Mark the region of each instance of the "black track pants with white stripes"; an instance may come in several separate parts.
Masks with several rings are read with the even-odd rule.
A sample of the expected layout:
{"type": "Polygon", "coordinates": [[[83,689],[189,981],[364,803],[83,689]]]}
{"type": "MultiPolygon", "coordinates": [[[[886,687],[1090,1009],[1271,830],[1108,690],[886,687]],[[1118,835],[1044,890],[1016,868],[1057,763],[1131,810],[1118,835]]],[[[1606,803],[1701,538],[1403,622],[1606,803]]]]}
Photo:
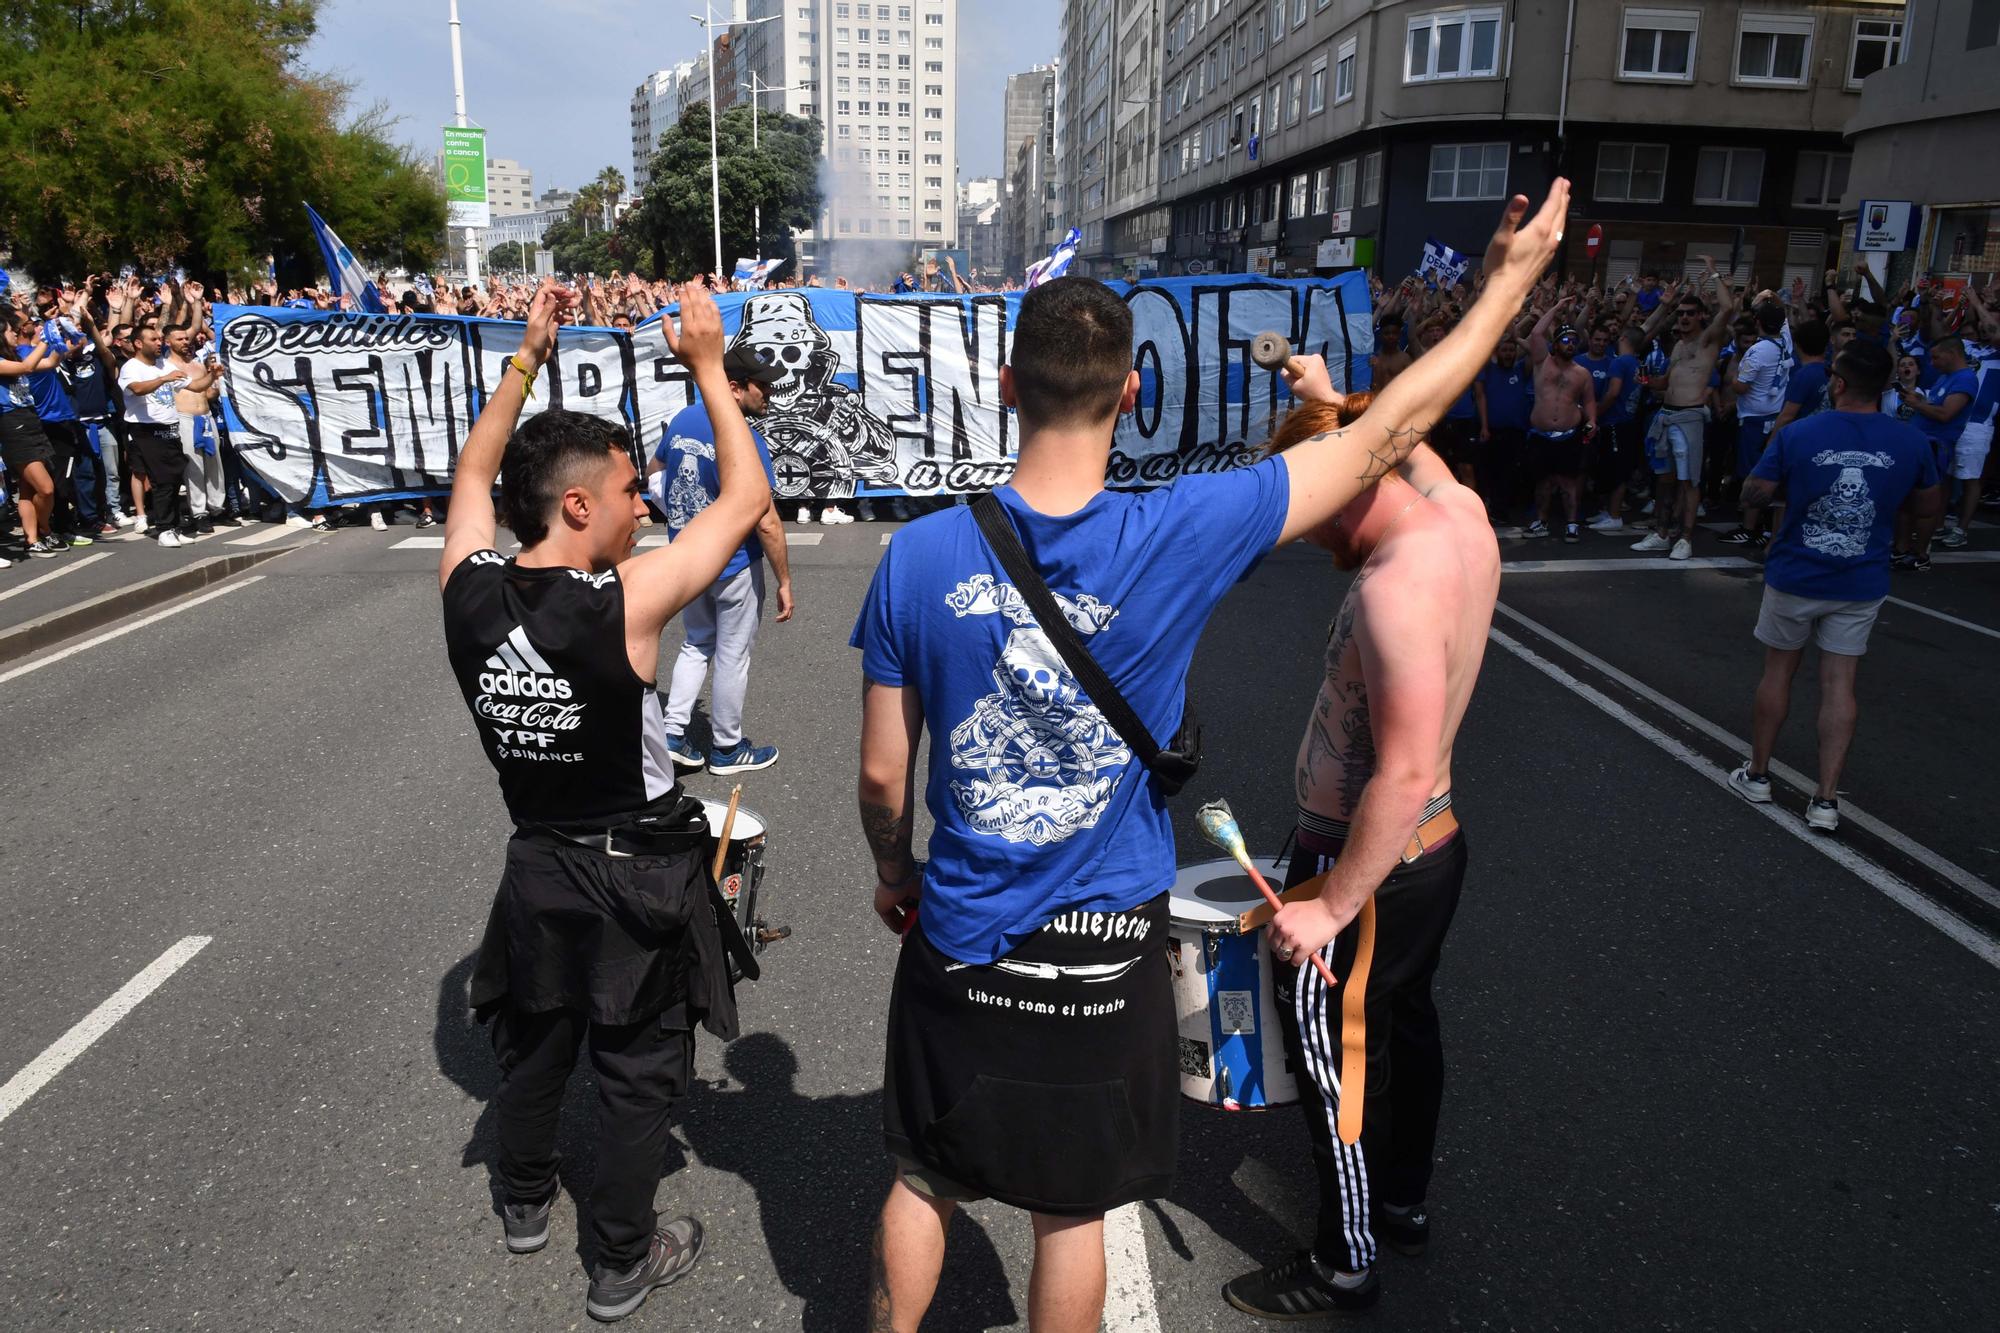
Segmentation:
{"type": "MultiPolygon", "coordinates": [[[[1329,990],[1315,968],[1274,966],[1275,999],[1287,1053],[1296,1074],[1319,1184],[1320,1211],[1313,1251],[1322,1262],[1354,1272],[1371,1266],[1376,1252],[1370,1217],[1370,1202],[1405,1207],[1424,1202],[1431,1175],[1444,1072],[1439,1022],[1431,991],[1443,941],[1455,911],[1467,866],[1467,843],[1462,831],[1444,846],[1395,871],[1376,892],[1376,938],[1365,1000],[1366,1089],[1361,1141],[1356,1146],[1339,1143],[1335,1129],[1340,1096],[1342,998],[1355,960],[1359,925],[1351,924],[1322,953],[1341,984],[1329,990]]],[[[1289,863],[1287,889],[1333,867],[1333,852],[1309,849],[1302,841],[1289,863]]]]}

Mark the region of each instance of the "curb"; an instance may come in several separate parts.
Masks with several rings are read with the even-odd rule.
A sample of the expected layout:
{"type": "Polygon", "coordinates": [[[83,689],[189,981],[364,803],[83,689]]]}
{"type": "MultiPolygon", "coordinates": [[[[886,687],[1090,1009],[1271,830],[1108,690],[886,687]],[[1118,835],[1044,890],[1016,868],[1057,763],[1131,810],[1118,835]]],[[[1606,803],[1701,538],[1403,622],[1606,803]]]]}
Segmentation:
{"type": "Polygon", "coordinates": [[[95,597],[71,607],[37,618],[0,633],[0,663],[11,661],[201,589],[300,548],[289,546],[210,558],[95,597]]]}

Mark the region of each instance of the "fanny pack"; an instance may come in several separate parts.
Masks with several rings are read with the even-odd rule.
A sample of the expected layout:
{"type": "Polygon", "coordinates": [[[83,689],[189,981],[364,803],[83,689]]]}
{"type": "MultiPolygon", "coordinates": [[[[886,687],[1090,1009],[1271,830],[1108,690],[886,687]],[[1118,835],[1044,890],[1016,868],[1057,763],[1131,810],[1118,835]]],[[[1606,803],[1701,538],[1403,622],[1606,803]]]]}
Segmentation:
{"type": "Polygon", "coordinates": [[[1030,608],[1037,623],[1100,712],[1148,770],[1165,796],[1176,796],[1197,773],[1201,758],[1201,729],[1191,698],[1184,695],[1182,724],[1167,748],[1161,748],[1086,648],[1022,546],[1012,524],[998,500],[990,492],[971,505],[982,534],[1030,608]]]}

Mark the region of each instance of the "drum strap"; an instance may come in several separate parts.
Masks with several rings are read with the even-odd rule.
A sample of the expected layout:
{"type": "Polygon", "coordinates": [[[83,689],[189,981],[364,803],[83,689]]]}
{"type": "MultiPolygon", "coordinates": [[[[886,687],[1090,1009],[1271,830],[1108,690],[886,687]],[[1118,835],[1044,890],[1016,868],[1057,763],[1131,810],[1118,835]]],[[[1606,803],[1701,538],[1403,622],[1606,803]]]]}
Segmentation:
{"type": "Polygon", "coordinates": [[[1356,952],[1342,995],[1340,1102],[1336,1127],[1341,1143],[1352,1146],[1360,1140],[1366,1089],[1366,1032],[1365,1005],[1376,935],[1376,906],[1372,894],[1363,904],[1359,914],[1356,952]]]}

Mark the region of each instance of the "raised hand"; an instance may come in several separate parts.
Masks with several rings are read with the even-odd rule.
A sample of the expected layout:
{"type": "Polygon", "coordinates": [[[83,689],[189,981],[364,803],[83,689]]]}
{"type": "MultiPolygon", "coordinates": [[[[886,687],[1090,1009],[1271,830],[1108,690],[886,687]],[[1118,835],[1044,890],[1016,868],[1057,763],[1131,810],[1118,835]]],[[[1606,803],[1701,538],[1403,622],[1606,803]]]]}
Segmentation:
{"type": "Polygon", "coordinates": [[[701,283],[690,283],[680,291],[679,328],[675,329],[671,320],[662,320],[663,333],[674,356],[691,369],[712,361],[719,369],[724,350],[723,330],[720,312],[713,298],[701,283]]]}
{"type": "Polygon", "coordinates": [[[1483,264],[1491,285],[1498,285],[1518,295],[1529,291],[1554,257],[1568,211],[1571,184],[1566,178],[1557,177],[1543,206],[1523,225],[1529,202],[1525,196],[1515,196],[1509,203],[1487,249],[1483,264]]]}

